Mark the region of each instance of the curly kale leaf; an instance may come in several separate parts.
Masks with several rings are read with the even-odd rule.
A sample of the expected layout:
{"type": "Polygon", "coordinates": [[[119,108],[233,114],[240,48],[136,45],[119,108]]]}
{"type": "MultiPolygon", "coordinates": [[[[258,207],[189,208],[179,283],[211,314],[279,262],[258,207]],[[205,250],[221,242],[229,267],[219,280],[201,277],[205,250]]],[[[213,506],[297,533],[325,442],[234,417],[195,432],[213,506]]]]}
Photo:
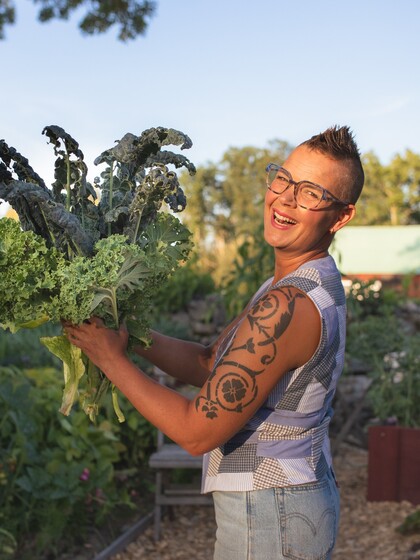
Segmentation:
{"type": "Polygon", "coordinates": [[[2,162],[0,166],[0,183],[3,182],[7,183],[15,179],[14,178],[13,173],[15,173],[19,181],[30,182],[36,184],[44,190],[48,190],[43,180],[33,169],[29,164],[28,160],[23,156],[13,147],[9,147],[4,140],[0,140],[0,159],[2,162]]]}
{"type": "MultiPolygon", "coordinates": [[[[52,184],[54,200],[65,205],[66,209],[78,217],[83,226],[92,234],[98,220],[98,210],[95,204],[97,197],[95,189],[86,179],[88,169],[84,161],[84,156],[77,141],[62,128],[55,125],[51,125],[44,128],[43,132],[48,138],[53,147],[56,156],[54,177],[56,181],[52,184]]],[[[96,239],[100,236],[94,235],[96,239]]]]}
{"type": "Polygon", "coordinates": [[[34,184],[18,181],[14,181],[8,184],[0,184],[0,197],[10,203],[18,214],[23,229],[30,230],[44,238],[49,247],[54,246],[69,258],[76,254],[82,254],[87,255],[92,254],[94,241],[92,237],[82,226],[78,217],[68,211],[62,204],[54,202],[51,193],[34,184]]]}
{"type": "Polygon", "coordinates": [[[192,145],[191,139],[183,133],[174,129],[161,127],[147,129],[138,136],[128,133],[118,142],[116,146],[101,153],[94,161],[96,165],[104,162],[115,161],[134,164],[138,168],[144,165],[148,158],[158,153],[161,147],[165,145],[173,145],[180,146],[181,149],[189,149],[192,145]]]}
{"type": "Polygon", "coordinates": [[[43,131],[54,145],[55,152],[58,157],[56,163],[56,180],[52,191],[47,188],[44,182],[29,165],[28,160],[3,141],[0,141],[0,198],[10,203],[19,216],[23,229],[33,231],[44,238],[50,246],[55,246],[70,258],[75,254],[91,254],[95,240],[99,238],[96,225],[98,221],[98,209],[94,202],[97,195],[94,189],[86,180],[87,168],[83,160],[83,154],[78,148],[77,142],[58,126],[49,126],[43,131]]]}
{"type": "Polygon", "coordinates": [[[154,265],[148,258],[143,250],[136,245],[128,244],[126,236],[114,235],[98,242],[96,246],[95,267],[93,282],[95,295],[91,307],[91,312],[105,319],[112,316],[113,326],[118,327],[124,310],[130,307],[130,300],[134,293],[141,294],[154,274],[154,265]],[[112,262],[119,264],[110,271],[108,263],[111,256],[112,262]]]}
{"type": "Polygon", "coordinates": [[[87,171],[87,167],[84,161],[83,153],[79,148],[78,142],[62,128],[56,125],[45,126],[42,132],[47,136],[54,149],[54,154],[58,156],[55,162],[55,171],[54,175],[56,180],[52,185],[55,200],[62,203],[66,201],[62,191],[67,189],[68,184],[72,182],[80,183],[86,176],[87,171]]]}
{"type": "Polygon", "coordinates": [[[96,243],[95,248],[95,254],[91,257],[77,257],[57,271],[57,283],[60,289],[56,296],[52,298],[48,310],[51,319],[55,321],[62,319],[78,324],[89,318],[94,314],[106,320],[109,326],[118,327],[121,314],[119,309],[135,290],[140,290],[144,282],[153,274],[153,267],[145,253],[139,246],[128,243],[125,236],[115,234],[96,243]]]}
{"type": "Polygon", "coordinates": [[[139,235],[147,226],[155,220],[164,200],[174,212],[182,211],[185,207],[186,203],[185,195],[180,187],[176,173],[169,171],[167,167],[163,165],[155,165],[145,177],[141,184],[137,187],[129,210],[130,224],[123,232],[130,237],[131,242],[135,243],[139,235]]]}
{"type": "Polygon", "coordinates": [[[105,151],[95,160],[95,164],[107,163],[107,168],[101,175],[103,182],[101,186],[102,195],[99,207],[101,215],[106,226],[101,225],[101,232],[129,234],[133,242],[136,238],[129,233],[138,232],[153,220],[163,201],[168,203],[172,211],[177,212],[183,210],[186,204],[186,198],[178,183],[168,191],[162,188],[162,183],[159,176],[164,168],[168,172],[166,165],[172,164],[177,168],[186,167],[191,175],[195,172],[195,166],[184,156],[168,151],[161,151],[161,147],[168,144],[181,145],[181,149],[191,148],[192,142],[188,136],[177,130],[158,127],[146,130],[139,136],[128,133],[112,148],[105,151]],[[138,215],[133,219],[133,208],[138,215]],[[150,197],[150,203],[146,200],[150,197]]]}
{"type": "Polygon", "coordinates": [[[142,292],[135,292],[129,300],[119,307],[124,315],[126,324],[131,337],[146,345],[150,343],[149,335],[151,310],[156,292],[167,281],[173,273],[187,258],[192,248],[191,233],[176,217],[165,213],[159,213],[155,222],[150,225],[144,230],[138,244],[143,247],[146,256],[153,265],[153,273],[144,284],[142,292]]]}
{"type": "Polygon", "coordinates": [[[2,218],[0,222],[0,290],[2,294],[0,301],[0,327],[14,332],[23,327],[35,327],[49,319],[47,311],[48,303],[56,288],[56,272],[65,262],[62,255],[54,249],[48,248],[44,239],[29,231],[27,232],[22,231],[18,223],[8,218],[2,218]]]}
{"type": "Polygon", "coordinates": [[[152,261],[156,261],[160,267],[164,259],[167,263],[163,269],[173,272],[181,262],[187,259],[193,245],[191,238],[191,232],[175,217],[169,214],[160,213],[155,221],[146,228],[142,235],[140,242],[144,247],[146,253],[152,261]]]}
{"type": "Polygon", "coordinates": [[[171,152],[172,151],[162,150],[148,158],[145,162],[144,167],[150,167],[155,164],[169,165],[170,164],[174,165],[178,169],[184,166],[188,171],[191,176],[196,173],[196,169],[193,163],[187,158],[184,155],[171,152]]]}

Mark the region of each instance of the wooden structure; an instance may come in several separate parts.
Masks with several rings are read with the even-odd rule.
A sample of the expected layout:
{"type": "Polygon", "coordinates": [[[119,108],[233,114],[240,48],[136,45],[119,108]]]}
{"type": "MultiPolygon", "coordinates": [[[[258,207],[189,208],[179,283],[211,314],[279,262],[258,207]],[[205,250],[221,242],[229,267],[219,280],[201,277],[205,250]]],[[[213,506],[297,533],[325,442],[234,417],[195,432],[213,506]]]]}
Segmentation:
{"type": "Polygon", "coordinates": [[[420,467],[420,429],[401,426],[385,426],[381,425],[369,427],[368,476],[367,501],[408,501],[416,505],[420,504],[420,485],[419,481],[420,467]]]}
{"type": "Polygon", "coordinates": [[[420,298],[420,225],[403,226],[348,226],[337,232],[330,251],[345,279],[363,281],[380,280],[383,286],[400,291],[405,290],[409,297],[420,298]]]}
{"type": "MultiPolygon", "coordinates": [[[[155,540],[159,540],[161,533],[161,520],[164,507],[178,505],[213,505],[212,496],[201,494],[200,484],[194,481],[190,483],[177,484],[173,484],[171,480],[171,475],[175,469],[193,469],[197,471],[197,474],[201,474],[202,464],[202,456],[194,456],[189,453],[178,445],[174,443],[165,441],[165,437],[162,432],[158,431],[157,438],[157,449],[150,457],[149,462],[149,466],[156,470],[155,481],[154,531],[155,540]]],[[[155,374],[161,384],[166,384],[167,375],[157,368],[154,369],[155,374]]]]}

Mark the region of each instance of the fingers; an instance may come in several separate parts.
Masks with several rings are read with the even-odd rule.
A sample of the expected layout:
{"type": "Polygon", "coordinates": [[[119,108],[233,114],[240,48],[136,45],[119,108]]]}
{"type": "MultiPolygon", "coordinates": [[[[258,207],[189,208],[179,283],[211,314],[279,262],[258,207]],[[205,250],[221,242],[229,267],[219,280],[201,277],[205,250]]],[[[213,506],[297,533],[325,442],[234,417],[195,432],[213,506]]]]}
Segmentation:
{"type": "Polygon", "coordinates": [[[103,320],[98,317],[94,316],[85,321],[86,323],[96,325],[94,326],[103,327],[104,325],[104,324],[103,320]]]}
{"type": "Polygon", "coordinates": [[[75,330],[70,327],[71,328],[67,327],[64,329],[64,333],[67,338],[72,345],[78,346],[82,343],[82,339],[80,338],[75,330]]]}
{"type": "Polygon", "coordinates": [[[72,328],[81,329],[84,327],[82,326],[92,325],[96,327],[104,327],[105,325],[103,321],[103,320],[98,317],[93,316],[79,324],[75,324],[62,318],[61,323],[64,329],[72,328]]]}
{"type": "Polygon", "coordinates": [[[66,333],[66,334],[69,341],[74,344],[77,345],[77,343],[79,343],[82,341],[77,337],[78,336],[69,332],[66,333]]]}
{"type": "Polygon", "coordinates": [[[129,333],[128,332],[128,330],[125,322],[122,322],[119,328],[119,332],[125,334],[129,333]]]}

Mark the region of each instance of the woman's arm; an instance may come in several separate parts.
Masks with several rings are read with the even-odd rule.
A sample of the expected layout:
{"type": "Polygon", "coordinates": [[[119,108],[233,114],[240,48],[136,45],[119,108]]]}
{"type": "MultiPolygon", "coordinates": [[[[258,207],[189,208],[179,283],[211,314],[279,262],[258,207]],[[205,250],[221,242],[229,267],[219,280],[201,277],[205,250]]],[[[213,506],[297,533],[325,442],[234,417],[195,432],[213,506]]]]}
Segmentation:
{"type": "Polygon", "coordinates": [[[156,331],[151,331],[152,341],[152,345],[147,349],[139,345],[133,348],[134,352],[147,360],[172,377],[178,379],[184,383],[198,387],[202,387],[207,380],[213,368],[216,353],[219,343],[234,326],[239,323],[248,310],[248,305],[242,314],[232,321],[223,331],[212,344],[205,346],[199,343],[191,341],[187,341],[164,335],[156,331]]]}
{"type": "Polygon", "coordinates": [[[214,345],[207,346],[194,342],[181,340],[152,331],[152,345],[147,349],[139,345],[134,347],[134,351],[169,375],[185,383],[198,387],[202,387],[206,381],[211,371],[214,345]]]}
{"type": "MultiPolygon", "coordinates": [[[[319,313],[311,300],[295,288],[278,288],[270,291],[251,308],[239,325],[232,342],[222,358],[213,369],[196,397],[190,400],[170,389],[160,385],[137,368],[125,354],[128,335],[126,330],[115,331],[106,329],[99,320],[76,327],[66,326],[70,341],[81,349],[128,398],[137,410],[171,439],[193,454],[198,455],[213,449],[225,442],[241,429],[263,404],[275,385],[286,372],[302,365],[314,354],[320,339],[321,325],[319,313]]],[[[177,364],[177,355],[173,355],[174,369],[177,364]]]]}

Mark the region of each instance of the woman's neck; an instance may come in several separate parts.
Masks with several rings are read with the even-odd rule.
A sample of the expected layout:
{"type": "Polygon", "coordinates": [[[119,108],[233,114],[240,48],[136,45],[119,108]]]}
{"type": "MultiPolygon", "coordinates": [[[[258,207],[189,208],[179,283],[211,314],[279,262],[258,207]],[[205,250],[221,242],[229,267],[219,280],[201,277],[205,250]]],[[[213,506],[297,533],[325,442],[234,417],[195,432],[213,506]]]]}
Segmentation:
{"type": "Polygon", "coordinates": [[[328,257],[328,250],[321,250],[313,251],[297,256],[290,256],[286,255],[277,249],[274,249],[275,253],[275,266],[273,283],[277,282],[307,262],[317,259],[328,257]]]}

